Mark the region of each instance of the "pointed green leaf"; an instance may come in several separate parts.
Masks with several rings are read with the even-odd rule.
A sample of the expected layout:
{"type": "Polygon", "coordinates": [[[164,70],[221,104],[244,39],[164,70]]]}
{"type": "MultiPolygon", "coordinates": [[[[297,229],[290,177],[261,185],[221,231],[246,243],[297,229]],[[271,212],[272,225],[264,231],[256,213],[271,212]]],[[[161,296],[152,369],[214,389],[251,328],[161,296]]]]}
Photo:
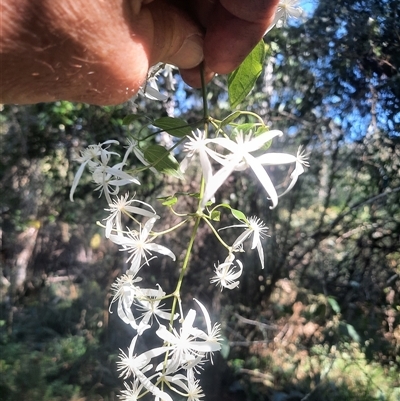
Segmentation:
{"type": "Polygon", "coordinates": [[[144,154],[144,158],[157,170],[162,173],[176,177],[181,179],[184,177],[179,170],[179,164],[176,159],[172,156],[168,150],[163,147],[159,145],[151,145],[145,149],[144,154]]]}
{"type": "Polygon", "coordinates": [[[226,117],[221,121],[220,126],[221,127],[225,126],[229,124],[237,118],[242,114],[242,112],[238,110],[239,111],[235,111],[226,117]]]}
{"type": "Polygon", "coordinates": [[[238,132],[241,131],[244,133],[249,133],[250,131],[254,132],[258,129],[259,125],[256,124],[258,123],[243,123],[238,125],[237,125],[234,132],[238,132]]]}
{"type": "Polygon", "coordinates": [[[122,125],[128,125],[137,120],[138,120],[144,116],[141,114],[131,114],[133,115],[128,115],[123,118],[122,125]]]}
{"type": "Polygon", "coordinates": [[[220,215],[221,215],[220,211],[214,210],[213,212],[212,210],[211,216],[211,220],[216,221],[220,221],[220,215]]]}
{"type": "Polygon", "coordinates": [[[359,335],[355,329],[354,326],[350,325],[351,324],[346,324],[347,331],[349,336],[351,337],[353,341],[360,343],[361,339],[359,335]]]}
{"type": "Polygon", "coordinates": [[[181,138],[191,133],[192,129],[185,120],[179,118],[167,117],[161,117],[153,122],[152,124],[157,127],[165,131],[169,134],[175,137],[181,138]]]}
{"type": "Polygon", "coordinates": [[[266,51],[264,42],[261,40],[246,58],[239,67],[228,76],[228,94],[231,107],[235,107],[240,104],[253,88],[257,79],[261,73],[265,59],[266,51]]]}
{"type": "Polygon", "coordinates": [[[164,201],[163,200],[162,205],[167,206],[172,206],[176,204],[178,200],[178,198],[174,196],[168,196],[170,197],[166,197],[164,201]]]}
{"type": "Polygon", "coordinates": [[[234,217],[239,220],[246,221],[247,221],[247,219],[244,213],[239,210],[238,210],[231,208],[231,211],[234,217]]]}
{"type": "Polygon", "coordinates": [[[327,300],[332,309],[335,313],[339,314],[341,311],[340,307],[338,303],[334,298],[330,297],[328,297],[327,300]]]}

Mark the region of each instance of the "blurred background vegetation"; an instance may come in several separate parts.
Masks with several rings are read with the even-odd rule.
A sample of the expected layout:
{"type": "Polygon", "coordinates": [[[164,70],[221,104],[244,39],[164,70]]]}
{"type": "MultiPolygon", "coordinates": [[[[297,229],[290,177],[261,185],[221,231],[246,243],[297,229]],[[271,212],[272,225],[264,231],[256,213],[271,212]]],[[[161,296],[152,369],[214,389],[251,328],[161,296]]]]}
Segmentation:
{"type": "MultiPolygon", "coordinates": [[[[240,288],[222,293],[209,284],[215,262],[226,257],[223,251],[204,227],[184,286],[185,302],[197,297],[214,312],[213,319],[223,322],[224,351],[204,373],[204,387],[211,400],[287,401],[310,400],[400,400],[400,8],[398,0],[322,0],[312,6],[307,21],[271,31],[266,40],[270,55],[256,88],[241,107],[259,113],[271,127],[281,129],[286,135],[272,145],[274,150],[295,152],[301,143],[310,153],[310,168],[274,210],[269,210],[268,203],[251,173],[233,176],[218,196],[250,215],[256,214],[268,224],[270,236],[266,241],[266,268],[262,271],[255,255],[247,253],[240,288]]],[[[114,371],[118,348],[127,346],[132,336],[129,328],[108,312],[111,282],[124,270],[124,260],[116,247],[104,240],[102,231],[94,222],[102,219],[104,206],[93,191],[89,176],[83,177],[72,204],[67,197],[77,167],[72,159],[87,145],[115,138],[125,145],[127,135],[146,122],[145,117],[126,127],[121,122],[127,114],[176,115],[194,122],[202,117],[199,93],[187,87],[179,80],[174,97],[163,103],[139,101],[114,107],[97,107],[66,102],[28,106],[3,106],[0,119],[0,211],[1,215],[0,400],[26,400],[116,400],[121,383],[114,371]]],[[[196,188],[196,171],[191,182],[179,183],[170,178],[161,181],[144,172],[136,196],[157,205],[156,197],[196,188]]],[[[225,77],[217,77],[209,87],[208,99],[214,118],[229,115],[225,77]]],[[[147,279],[169,291],[177,274],[176,266],[160,258],[157,268],[148,272],[147,279]]],[[[180,232],[169,240],[173,250],[184,244],[186,232],[180,232]]],[[[277,182],[286,176],[277,168],[268,170],[277,182]]],[[[220,225],[232,222],[224,216],[220,225]]]]}

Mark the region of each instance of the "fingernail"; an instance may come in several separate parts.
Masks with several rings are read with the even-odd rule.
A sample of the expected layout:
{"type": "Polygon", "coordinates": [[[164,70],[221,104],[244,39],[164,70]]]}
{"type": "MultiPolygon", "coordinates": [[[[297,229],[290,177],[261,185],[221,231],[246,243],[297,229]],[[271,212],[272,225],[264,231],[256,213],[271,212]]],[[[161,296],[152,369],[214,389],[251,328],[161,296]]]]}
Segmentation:
{"type": "Polygon", "coordinates": [[[203,40],[202,36],[198,34],[195,34],[190,36],[186,39],[181,47],[175,55],[171,58],[171,62],[175,65],[180,68],[187,69],[192,68],[200,64],[204,58],[203,49],[203,40]]]}

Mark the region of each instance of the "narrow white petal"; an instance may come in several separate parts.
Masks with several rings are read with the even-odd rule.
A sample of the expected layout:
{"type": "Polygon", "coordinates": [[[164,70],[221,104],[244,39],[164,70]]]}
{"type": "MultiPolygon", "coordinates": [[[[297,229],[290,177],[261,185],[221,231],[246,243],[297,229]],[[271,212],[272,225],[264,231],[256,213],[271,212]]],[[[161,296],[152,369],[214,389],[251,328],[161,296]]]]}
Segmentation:
{"type": "Polygon", "coordinates": [[[132,182],[138,184],[136,185],[140,185],[140,182],[134,177],[129,174],[124,172],[117,168],[113,167],[107,167],[105,170],[105,172],[121,179],[127,180],[128,182],[132,182]]]}
{"type": "Polygon", "coordinates": [[[164,246],[158,244],[150,243],[145,245],[146,249],[152,251],[159,253],[163,255],[169,256],[171,259],[175,261],[176,259],[176,258],[173,252],[164,246]]]}
{"type": "Polygon", "coordinates": [[[260,260],[261,261],[262,269],[264,269],[264,252],[262,246],[261,241],[258,241],[257,245],[257,249],[260,260]]]}
{"type": "Polygon", "coordinates": [[[205,319],[207,330],[208,333],[211,333],[211,320],[208,312],[204,305],[199,301],[196,299],[193,300],[198,304],[202,311],[205,319]]]}
{"type": "Polygon", "coordinates": [[[273,205],[269,208],[274,208],[278,202],[278,197],[274,186],[269,176],[260,163],[252,156],[248,154],[245,158],[247,162],[250,166],[256,175],[258,179],[263,186],[270,198],[273,205]]]}
{"type": "Polygon", "coordinates": [[[296,156],[284,153],[267,153],[265,154],[260,156],[256,158],[258,162],[262,165],[277,165],[294,163],[298,160],[296,156]]]}
{"type": "Polygon", "coordinates": [[[236,162],[235,161],[223,167],[214,175],[210,178],[206,185],[203,198],[201,202],[201,208],[204,208],[207,202],[214,196],[216,192],[229,176],[232,172],[235,166],[236,162]]]}
{"type": "Polygon", "coordinates": [[[295,169],[292,173],[290,177],[291,178],[291,182],[286,190],[280,195],[279,194],[280,197],[284,195],[290,191],[294,186],[296,183],[299,176],[305,171],[303,165],[300,163],[296,163],[296,165],[295,169]]]}
{"type": "Polygon", "coordinates": [[[124,209],[129,212],[147,217],[155,217],[156,215],[155,211],[148,211],[142,208],[140,208],[133,206],[125,206],[124,209]]]}
{"type": "Polygon", "coordinates": [[[205,150],[200,150],[199,154],[200,158],[200,162],[204,179],[205,179],[206,184],[211,178],[212,176],[212,167],[209,159],[205,150]]]}
{"type": "Polygon", "coordinates": [[[148,84],[141,92],[142,92],[143,96],[151,100],[155,100],[164,101],[168,99],[168,96],[160,93],[160,92],[148,84]]]}
{"type": "Polygon", "coordinates": [[[177,340],[175,336],[167,330],[165,326],[160,324],[159,327],[159,328],[156,332],[157,336],[159,337],[166,342],[171,344],[175,344],[177,340]]]}
{"type": "Polygon", "coordinates": [[[83,163],[82,163],[79,168],[74,178],[73,183],[71,187],[70,194],[70,199],[73,203],[73,196],[80,179],[84,170],[86,165],[87,165],[88,161],[87,161],[83,163]]]}
{"type": "Polygon", "coordinates": [[[232,246],[235,250],[242,244],[243,244],[244,241],[252,234],[253,230],[249,228],[248,228],[240,235],[239,236],[235,241],[232,246]]]}
{"type": "Polygon", "coordinates": [[[283,135],[282,131],[276,130],[271,130],[252,138],[250,141],[244,143],[243,145],[246,152],[250,153],[260,149],[262,147],[268,142],[277,136],[281,136],[283,135]]]}

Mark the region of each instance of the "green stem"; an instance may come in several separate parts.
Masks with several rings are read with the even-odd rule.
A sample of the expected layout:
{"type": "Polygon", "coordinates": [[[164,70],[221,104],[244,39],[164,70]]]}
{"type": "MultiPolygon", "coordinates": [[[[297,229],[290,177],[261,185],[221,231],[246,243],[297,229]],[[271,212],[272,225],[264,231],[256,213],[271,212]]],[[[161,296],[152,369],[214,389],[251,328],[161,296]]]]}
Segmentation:
{"type": "Polygon", "coordinates": [[[171,311],[171,318],[170,325],[172,328],[173,321],[173,317],[175,313],[177,303],[180,298],[180,291],[182,284],[184,276],[188,268],[191,254],[193,247],[198,228],[201,220],[201,216],[198,216],[195,221],[195,222],[189,242],[186,253],[178,280],[177,285],[174,292],[174,297],[172,306],[171,311]]]}
{"type": "Polygon", "coordinates": [[[209,220],[207,218],[203,217],[204,220],[209,226],[213,232],[214,234],[223,246],[229,250],[230,253],[232,248],[228,245],[226,243],[220,236],[217,231],[213,226],[209,220]]]}
{"type": "Polygon", "coordinates": [[[203,105],[203,114],[204,118],[205,130],[208,128],[209,116],[209,112],[207,100],[207,95],[205,79],[204,70],[204,64],[202,64],[200,69],[201,81],[201,86],[203,105]]]}

